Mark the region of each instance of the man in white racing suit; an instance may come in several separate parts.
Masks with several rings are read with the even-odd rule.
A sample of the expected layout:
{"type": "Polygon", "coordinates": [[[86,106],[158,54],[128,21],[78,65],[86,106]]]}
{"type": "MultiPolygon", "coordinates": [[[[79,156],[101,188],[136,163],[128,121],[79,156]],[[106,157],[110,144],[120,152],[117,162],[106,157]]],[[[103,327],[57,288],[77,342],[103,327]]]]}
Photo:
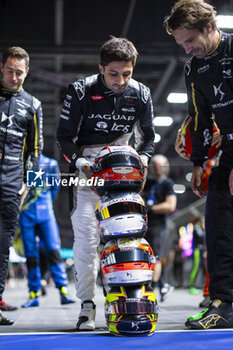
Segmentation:
{"type": "MultiPolygon", "coordinates": [[[[100,55],[99,74],[76,81],[70,85],[62,107],[57,134],[58,145],[66,159],[74,169],[79,169],[79,178],[89,179],[93,176],[92,167],[93,162],[100,150],[106,145],[120,145],[127,144],[134,134],[135,147],[141,158],[145,168],[148,166],[148,161],[154,153],[154,130],[152,122],[153,116],[153,109],[150,91],[145,85],[131,78],[138,53],[133,44],[125,38],[119,38],[111,37],[101,48],[100,55]]],[[[95,292],[95,283],[97,272],[97,247],[99,243],[99,236],[97,230],[97,224],[95,216],[95,208],[99,197],[89,186],[79,187],[73,194],[73,207],[71,211],[71,217],[74,234],[74,249],[77,295],[82,304],[77,326],[77,330],[95,330],[95,306],[94,302],[95,292]]]]}

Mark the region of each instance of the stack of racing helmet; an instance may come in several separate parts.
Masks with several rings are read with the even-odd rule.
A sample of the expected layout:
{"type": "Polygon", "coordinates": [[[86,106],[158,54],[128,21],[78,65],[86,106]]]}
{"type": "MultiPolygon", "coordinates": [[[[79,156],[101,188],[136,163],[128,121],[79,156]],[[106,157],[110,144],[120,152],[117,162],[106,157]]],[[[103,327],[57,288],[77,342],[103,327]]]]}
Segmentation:
{"type": "Polygon", "coordinates": [[[104,186],[97,186],[96,190],[100,196],[96,209],[96,217],[101,238],[104,245],[101,257],[101,267],[103,283],[106,294],[105,307],[105,315],[109,331],[115,335],[137,336],[150,335],[154,333],[157,322],[158,310],[156,297],[150,285],[152,278],[155,262],[155,257],[152,249],[144,237],[147,229],[147,215],[144,201],[139,193],[142,189],[144,168],[139,155],[131,146],[125,145],[123,146],[107,146],[102,149],[96,159],[93,166],[94,176],[104,180],[104,186]]]}

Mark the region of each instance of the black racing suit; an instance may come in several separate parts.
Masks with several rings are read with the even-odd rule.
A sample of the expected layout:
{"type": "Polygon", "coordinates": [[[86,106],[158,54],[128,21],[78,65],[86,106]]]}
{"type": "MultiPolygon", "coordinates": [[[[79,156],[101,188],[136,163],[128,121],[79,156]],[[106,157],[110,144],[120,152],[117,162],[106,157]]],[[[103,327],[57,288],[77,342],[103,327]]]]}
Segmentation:
{"type": "MultiPolygon", "coordinates": [[[[66,98],[63,105],[57,134],[58,144],[67,160],[72,166],[81,169],[83,164],[88,163],[92,164],[99,151],[106,145],[115,144],[128,144],[134,132],[135,147],[141,156],[149,158],[154,154],[154,131],[152,121],[153,111],[150,93],[149,89],[142,84],[131,79],[127,88],[122,94],[116,94],[107,88],[100,74],[78,81],[70,85],[66,98]]],[[[96,205],[99,198],[90,188],[80,186],[74,194],[74,208],[72,208],[71,218],[74,234],[74,242],[73,246],[77,295],[81,300],[93,300],[95,295],[95,282],[98,266],[98,262],[96,253],[99,241],[95,211],[96,205]]],[[[79,177],[84,175],[80,170],[79,177]]]]}
{"type": "Polygon", "coordinates": [[[25,170],[36,170],[41,150],[42,126],[42,116],[41,103],[37,99],[26,92],[22,89],[17,92],[12,92],[6,89],[0,83],[0,272],[0,301],[4,290],[8,268],[9,254],[9,248],[12,243],[12,239],[17,227],[18,222],[20,198],[18,192],[21,188],[24,180],[25,170]]]}
{"type": "Polygon", "coordinates": [[[202,166],[203,162],[207,159],[207,154],[212,138],[212,126],[214,117],[222,135],[222,154],[220,160],[217,178],[216,192],[216,254],[213,267],[213,271],[210,276],[210,291],[211,297],[220,299],[229,302],[233,302],[233,197],[230,193],[228,179],[233,166],[233,35],[220,32],[220,39],[217,48],[203,59],[199,59],[192,57],[187,63],[185,67],[185,74],[188,96],[189,112],[192,117],[192,121],[190,125],[193,152],[191,158],[194,166],[198,165],[202,166]]]}
{"type": "Polygon", "coordinates": [[[81,79],[70,85],[62,110],[57,135],[58,144],[67,160],[70,163],[75,167],[76,160],[81,157],[90,155],[85,153],[85,148],[91,148],[92,152],[96,152],[96,148],[100,149],[106,145],[115,144],[126,144],[135,130],[136,147],[139,154],[144,154],[149,158],[153,155],[154,149],[154,131],[152,123],[153,110],[151,98],[149,89],[144,85],[132,79],[125,91],[121,94],[116,94],[107,88],[103,81],[102,74],[94,75],[85,79],[81,79]]]}

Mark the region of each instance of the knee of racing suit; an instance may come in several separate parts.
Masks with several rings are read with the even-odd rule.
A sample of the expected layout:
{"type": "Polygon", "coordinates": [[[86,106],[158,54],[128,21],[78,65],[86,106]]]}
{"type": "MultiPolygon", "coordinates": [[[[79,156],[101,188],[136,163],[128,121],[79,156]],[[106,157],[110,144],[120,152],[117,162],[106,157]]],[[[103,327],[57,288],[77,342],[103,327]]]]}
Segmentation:
{"type": "Polygon", "coordinates": [[[49,264],[51,265],[55,265],[61,262],[62,260],[60,254],[58,250],[51,250],[50,252],[49,250],[48,256],[49,264]]]}
{"type": "Polygon", "coordinates": [[[4,254],[8,255],[9,253],[9,249],[12,244],[13,240],[14,231],[14,227],[10,229],[10,227],[6,224],[4,220],[5,220],[0,213],[0,254],[4,254]]]}
{"type": "Polygon", "coordinates": [[[28,257],[26,262],[27,268],[28,269],[34,269],[38,267],[39,265],[39,261],[37,257],[28,257]]]}

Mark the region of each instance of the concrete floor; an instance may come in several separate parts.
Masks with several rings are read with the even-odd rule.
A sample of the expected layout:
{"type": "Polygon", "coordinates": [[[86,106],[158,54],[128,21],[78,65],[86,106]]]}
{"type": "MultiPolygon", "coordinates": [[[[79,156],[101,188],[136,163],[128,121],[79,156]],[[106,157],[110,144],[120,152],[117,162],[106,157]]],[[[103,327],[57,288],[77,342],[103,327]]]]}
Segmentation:
{"type": "MultiPolygon", "coordinates": [[[[6,287],[4,294],[4,300],[8,303],[18,306],[18,310],[4,313],[9,317],[15,320],[14,326],[4,326],[0,327],[0,334],[7,333],[18,333],[25,334],[30,333],[53,332],[75,332],[75,328],[80,308],[80,303],[75,296],[75,286],[71,283],[68,288],[70,296],[77,300],[75,304],[71,304],[63,306],[60,303],[59,293],[54,286],[47,287],[47,295],[40,298],[40,306],[32,308],[26,309],[21,308],[21,304],[27,300],[28,296],[26,280],[12,280],[10,284],[6,287]]],[[[195,295],[190,295],[187,289],[175,289],[164,302],[159,302],[159,314],[157,326],[157,331],[186,330],[184,323],[188,316],[195,314],[201,311],[198,305],[202,299],[202,293],[195,295]]],[[[95,302],[97,306],[96,327],[95,333],[104,333],[108,332],[105,321],[104,312],[104,304],[105,298],[103,295],[101,287],[97,286],[97,293],[95,302]]],[[[155,290],[156,295],[159,300],[159,296],[155,290]]]]}

